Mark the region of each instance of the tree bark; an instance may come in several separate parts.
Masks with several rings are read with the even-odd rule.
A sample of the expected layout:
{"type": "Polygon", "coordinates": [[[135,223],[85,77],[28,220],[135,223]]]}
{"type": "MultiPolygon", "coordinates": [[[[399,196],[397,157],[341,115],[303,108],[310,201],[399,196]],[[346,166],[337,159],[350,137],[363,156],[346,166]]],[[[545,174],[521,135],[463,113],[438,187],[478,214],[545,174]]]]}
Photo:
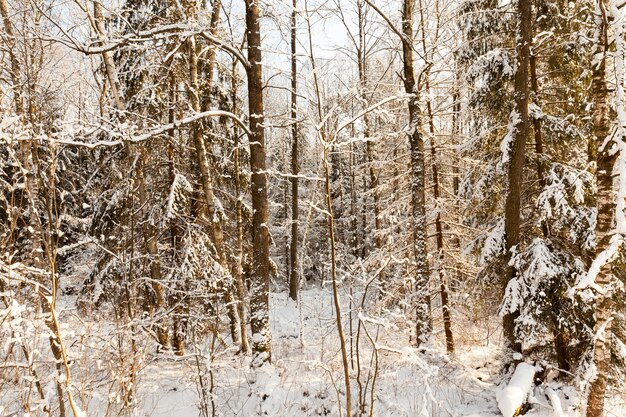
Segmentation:
{"type": "MultiPolygon", "coordinates": [[[[335,318],[340,344],[346,394],[346,417],[351,416],[351,395],[349,367],[345,337],[342,321],[341,305],[337,280],[337,268],[336,251],[335,232],[332,197],[331,194],[331,188],[330,171],[328,157],[330,150],[330,145],[324,140],[323,144],[324,148],[324,154],[325,192],[325,196],[328,222],[331,256],[331,271],[333,294],[333,302],[335,309],[335,318]]],[[[317,106],[321,107],[319,102],[317,106]]]]}
{"type": "MultiPolygon", "coordinates": [[[[435,134],[434,117],[432,107],[430,91],[430,75],[428,69],[424,75],[424,85],[427,97],[426,104],[429,130],[431,145],[431,165],[433,185],[433,195],[435,202],[435,219],[436,247],[438,259],[438,263],[437,267],[439,279],[444,330],[446,342],[446,349],[448,353],[454,353],[454,340],[452,330],[450,301],[447,275],[444,266],[444,241],[441,214],[440,200],[441,196],[439,174],[439,166],[437,162],[437,152],[435,142],[435,134]]],[[[422,44],[424,57],[428,60],[428,50],[426,44],[426,35],[423,10],[422,1],[420,0],[420,20],[422,35],[422,44]]]]}
{"type": "Polygon", "coordinates": [[[404,0],[402,14],[402,28],[403,70],[405,91],[413,95],[408,104],[409,116],[409,132],[411,179],[412,213],[414,249],[416,269],[415,276],[416,341],[419,346],[427,341],[432,330],[430,310],[429,265],[427,255],[426,235],[427,237],[425,206],[425,157],[423,136],[420,131],[421,119],[419,105],[418,92],[414,69],[413,44],[413,20],[414,0],[404,0]]]}
{"type": "MultiPolygon", "coordinates": [[[[109,88],[114,99],[115,104],[118,110],[121,112],[125,110],[125,106],[124,99],[122,95],[119,81],[117,77],[117,72],[112,53],[109,51],[102,53],[102,57],[105,67],[105,71],[109,84],[109,88]]],[[[103,7],[100,0],[94,0],[93,5],[95,25],[96,34],[103,40],[106,36],[106,30],[104,20],[103,7]]]]}
{"type": "Polygon", "coordinates": [[[290,255],[290,268],[289,295],[294,301],[298,301],[300,281],[298,261],[298,228],[299,224],[298,177],[299,172],[298,149],[298,134],[297,109],[297,35],[296,27],[297,23],[297,0],[292,0],[291,29],[291,124],[292,122],[291,131],[292,140],[291,155],[291,169],[292,173],[291,182],[291,232],[290,255]]]}
{"type": "MultiPolygon", "coordinates": [[[[368,165],[368,170],[370,182],[369,186],[374,202],[375,233],[374,238],[376,249],[381,252],[384,244],[382,228],[382,219],[380,203],[379,177],[380,173],[374,168],[376,150],[375,145],[371,140],[371,119],[368,112],[363,117],[365,127],[364,130],[364,138],[366,142],[366,154],[368,165]]],[[[364,110],[368,107],[367,86],[368,82],[366,69],[367,65],[365,37],[365,2],[362,0],[357,3],[358,10],[359,40],[357,51],[357,62],[359,78],[359,88],[361,103],[364,110]]],[[[384,291],[386,287],[384,268],[380,265],[379,274],[378,278],[381,290],[384,291]]]]}
{"type": "MultiPolygon", "coordinates": [[[[535,144],[535,151],[537,158],[536,168],[539,184],[542,190],[545,188],[546,184],[545,172],[542,159],[544,155],[543,137],[541,127],[541,120],[535,116],[532,120],[532,122],[535,144]]],[[[536,68],[537,66],[537,56],[532,52],[529,59],[531,85],[535,103],[539,106],[539,85],[536,68]]],[[[547,237],[549,233],[548,225],[546,221],[542,220],[541,225],[543,237],[547,237]]]]}
{"type": "Polygon", "coordinates": [[[17,116],[22,116],[24,112],[24,106],[21,89],[20,68],[20,64],[17,58],[16,53],[17,51],[13,26],[8,12],[8,8],[6,0],[0,0],[0,10],[3,20],[4,28],[9,41],[8,50],[10,61],[10,75],[12,84],[13,96],[13,100],[15,111],[17,116]]]}
{"type": "MultiPolygon", "coordinates": [[[[606,57],[609,46],[608,35],[607,0],[597,0],[596,9],[596,37],[597,41],[594,52],[592,74],[593,114],[593,134],[597,151],[596,157],[597,207],[596,238],[596,253],[600,253],[609,246],[613,224],[613,213],[615,209],[615,197],[613,189],[613,168],[618,154],[610,153],[612,141],[604,143],[610,133],[610,126],[608,98],[609,92],[606,79],[606,57]]],[[[595,305],[596,323],[594,329],[595,337],[593,349],[593,359],[596,369],[596,374],[590,385],[587,401],[586,417],[602,417],[604,413],[604,406],[608,382],[608,375],[610,370],[611,350],[611,342],[612,303],[611,294],[599,293],[596,297],[595,305]]],[[[611,263],[605,263],[601,268],[595,280],[595,284],[603,289],[609,289],[612,278],[611,263]]]]}
{"type": "MultiPolygon", "coordinates": [[[[515,108],[515,117],[514,136],[510,151],[510,159],[508,171],[508,188],[505,205],[505,233],[506,265],[510,259],[513,251],[520,241],[521,213],[521,196],[525,163],[526,143],[529,132],[529,75],[530,47],[532,40],[532,13],[530,0],[519,0],[517,5],[518,25],[517,43],[516,47],[518,64],[516,70],[514,80],[515,108]]],[[[503,331],[507,350],[521,353],[522,346],[516,335],[516,320],[519,315],[519,311],[505,313],[503,317],[503,331]]],[[[503,295],[510,280],[517,276],[517,271],[512,267],[507,267],[501,282],[501,290],[503,295]]]]}
{"type": "MultiPolygon", "coordinates": [[[[211,45],[208,50],[206,59],[207,63],[206,72],[207,79],[206,84],[207,95],[205,99],[207,111],[211,101],[212,96],[211,93],[211,89],[213,85],[214,77],[214,71],[216,59],[216,49],[215,45],[211,45]]],[[[213,6],[211,14],[210,28],[209,31],[213,37],[217,37],[218,33],[220,19],[219,18],[221,10],[221,0],[213,0],[213,6]]]]}
{"type": "MultiPolygon", "coordinates": [[[[236,203],[235,212],[236,216],[237,236],[237,248],[236,263],[234,271],[235,285],[238,300],[237,307],[240,324],[241,352],[249,354],[250,350],[247,328],[246,299],[247,297],[243,274],[244,242],[245,237],[243,215],[243,205],[241,193],[240,152],[240,138],[238,126],[235,125],[233,130],[235,191],[236,203]]],[[[232,113],[237,115],[237,85],[238,81],[237,62],[235,59],[232,64],[231,77],[231,91],[232,113]]]]}
{"type": "Polygon", "coordinates": [[[246,0],[246,29],[248,44],[248,57],[249,65],[247,69],[248,81],[248,94],[250,125],[250,154],[252,201],[253,215],[253,243],[252,278],[250,292],[251,326],[253,337],[253,352],[257,357],[255,363],[260,366],[265,362],[271,361],[271,332],[269,322],[269,268],[270,262],[269,251],[268,198],[266,171],[266,158],[264,128],[264,110],[261,42],[259,0],[246,0]]]}

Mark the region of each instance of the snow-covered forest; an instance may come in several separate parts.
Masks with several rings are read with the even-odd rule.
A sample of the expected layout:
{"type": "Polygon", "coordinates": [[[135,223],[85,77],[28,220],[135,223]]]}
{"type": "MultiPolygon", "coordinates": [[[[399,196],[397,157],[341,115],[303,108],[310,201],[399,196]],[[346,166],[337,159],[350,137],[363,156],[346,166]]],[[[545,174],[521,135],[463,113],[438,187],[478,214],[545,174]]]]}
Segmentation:
{"type": "Polygon", "coordinates": [[[617,0],[0,0],[0,416],[92,417],[135,416],[249,416],[626,417],[626,1],[617,0]]]}

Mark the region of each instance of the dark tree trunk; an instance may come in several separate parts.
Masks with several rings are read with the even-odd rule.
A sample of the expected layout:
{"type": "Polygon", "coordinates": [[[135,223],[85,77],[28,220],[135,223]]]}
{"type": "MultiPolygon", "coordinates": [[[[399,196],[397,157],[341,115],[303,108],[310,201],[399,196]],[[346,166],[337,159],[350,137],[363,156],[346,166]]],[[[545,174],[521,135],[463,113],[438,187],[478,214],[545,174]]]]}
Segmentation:
{"type": "Polygon", "coordinates": [[[253,219],[253,244],[252,277],[250,289],[251,327],[253,337],[253,352],[257,357],[256,364],[260,365],[267,361],[271,361],[271,332],[269,322],[269,236],[268,213],[268,196],[266,172],[266,159],[264,129],[263,125],[264,119],[262,61],[259,0],[246,0],[246,26],[248,46],[248,93],[250,124],[250,154],[253,219]]]}
{"type": "MultiPolygon", "coordinates": [[[[375,231],[374,240],[376,248],[380,253],[382,251],[384,243],[382,227],[382,218],[380,202],[379,177],[380,173],[374,167],[376,156],[375,144],[371,140],[371,119],[368,112],[363,116],[364,126],[364,135],[366,142],[366,154],[368,167],[369,181],[369,189],[372,194],[373,202],[375,231]]],[[[368,82],[367,77],[367,66],[365,32],[365,10],[363,1],[358,1],[358,8],[359,42],[357,50],[357,60],[359,79],[359,86],[361,103],[364,110],[368,107],[367,86],[368,82]]],[[[380,269],[378,277],[380,287],[383,292],[386,287],[385,276],[385,272],[381,265],[378,265],[380,269]]]]}
{"type": "Polygon", "coordinates": [[[412,211],[414,249],[416,269],[415,276],[416,341],[419,346],[429,338],[432,328],[430,313],[429,267],[426,241],[427,231],[425,208],[425,161],[424,140],[419,128],[421,124],[417,85],[414,72],[413,41],[413,18],[414,0],[404,0],[402,14],[402,28],[403,70],[405,91],[413,96],[409,101],[409,133],[411,177],[412,211]]]}
{"type": "MultiPolygon", "coordinates": [[[[541,127],[541,120],[535,116],[532,120],[533,131],[535,142],[535,151],[537,159],[536,166],[537,176],[541,190],[544,190],[546,184],[545,171],[543,164],[544,153],[543,138],[541,127]]],[[[534,101],[539,107],[539,86],[537,74],[537,59],[536,54],[532,53],[529,60],[530,68],[530,75],[532,90],[534,97],[534,101]]],[[[542,220],[541,225],[543,237],[547,237],[549,234],[548,223],[544,220],[542,220]]]]}
{"type": "MultiPolygon", "coordinates": [[[[429,71],[426,71],[424,85],[427,97],[426,104],[429,130],[431,145],[431,165],[433,185],[433,195],[435,202],[435,222],[436,246],[438,261],[437,267],[439,279],[444,330],[446,341],[446,349],[448,353],[454,353],[454,340],[452,330],[451,310],[447,276],[444,266],[444,241],[440,202],[441,190],[439,175],[439,166],[437,162],[437,154],[435,133],[434,118],[430,96],[430,82],[429,71]]],[[[424,56],[428,59],[428,50],[426,44],[426,34],[423,9],[421,0],[420,1],[420,19],[422,35],[422,44],[424,56]]]]}
{"type": "MultiPolygon", "coordinates": [[[[510,152],[508,175],[508,189],[505,206],[505,244],[507,265],[511,255],[511,251],[520,241],[521,211],[521,196],[525,163],[526,143],[529,132],[529,75],[530,47],[532,40],[532,29],[531,0],[519,0],[517,7],[518,21],[518,29],[516,50],[518,63],[514,79],[514,85],[516,121],[514,128],[515,132],[510,152]]],[[[516,320],[519,315],[519,311],[505,313],[503,319],[503,330],[507,349],[521,353],[522,346],[516,335],[516,320]]],[[[502,278],[501,289],[503,294],[509,281],[517,276],[517,271],[512,267],[508,267],[502,278]]]]}
{"type": "Polygon", "coordinates": [[[292,137],[291,158],[291,169],[292,173],[291,182],[291,233],[290,256],[290,268],[289,295],[294,301],[298,301],[300,282],[298,260],[298,223],[299,219],[298,194],[298,176],[299,172],[298,151],[298,134],[297,111],[297,35],[296,31],[297,17],[297,0],[293,0],[292,4],[291,27],[291,133],[292,137]]]}

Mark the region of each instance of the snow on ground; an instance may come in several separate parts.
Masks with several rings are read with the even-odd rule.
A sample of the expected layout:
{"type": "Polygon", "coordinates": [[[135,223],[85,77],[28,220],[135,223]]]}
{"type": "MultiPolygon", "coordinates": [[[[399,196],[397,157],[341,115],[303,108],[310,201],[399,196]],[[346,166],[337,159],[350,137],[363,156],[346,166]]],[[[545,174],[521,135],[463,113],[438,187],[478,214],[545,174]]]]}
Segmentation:
{"type": "MultiPolygon", "coordinates": [[[[271,322],[273,334],[273,365],[254,371],[250,370],[248,358],[226,354],[213,362],[215,407],[219,416],[345,416],[343,401],[345,396],[340,355],[332,313],[331,294],[327,289],[312,289],[304,292],[302,313],[285,294],[271,294],[271,322]],[[300,316],[305,324],[304,343],[299,340],[300,316]]],[[[460,340],[456,357],[450,358],[433,348],[419,353],[411,346],[400,321],[394,323],[394,314],[386,313],[377,318],[382,325],[369,325],[368,330],[373,338],[378,329],[379,373],[375,383],[373,416],[425,416],[484,417],[501,416],[495,394],[505,386],[499,375],[499,348],[493,343],[483,346],[463,346],[460,340]]],[[[197,375],[189,358],[183,361],[168,360],[152,363],[145,371],[141,382],[142,416],[197,416],[200,402],[194,379],[197,375]]],[[[576,416],[577,398],[573,390],[553,384],[551,395],[561,399],[563,410],[561,414],[555,413],[544,389],[537,388],[529,397],[533,407],[526,415],[535,417],[576,416]]],[[[372,345],[362,334],[360,379],[363,387],[356,382],[359,373],[355,362],[352,371],[352,402],[356,408],[359,403],[359,391],[364,389],[363,409],[369,414],[372,379],[372,345]]],[[[353,332],[356,331],[357,318],[353,316],[353,332]]],[[[350,334],[346,315],[346,333],[350,334]]],[[[344,298],[344,312],[349,310],[344,298]]]]}
{"type": "MultiPolygon", "coordinates": [[[[140,371],[133,385],[134,417],[184,417],[211,416],[214,407],[216,416],[345,416],[345,389],[330,289],[313,288],[302,292],[302,311],[283,293],[271,294],[271,323],[273,335],[273,364],[252,371],[249,357],[242,356],[218,343],[213,360],[209,358],[209,341],[196,347],[188,346],[186,357],[180,358],[168,353],[156,353],[154,342],[140,337],[136,365],[140,371]],[[300,319],[304,324],[304,340],[300,341],[300,319]]],[[[401,310],[390,307],[376,315],[349,313],[348,297],[343,296],[344,322],[348,342],[348,350],[355,357],[351,364],[351,390],[354,413],[359,408],[369,416],[373,386],[373,416],[484,417],[502,416],[498,408],[497,393],[502,392],[511,379],[500,375],[499,332],[491,332],[491,338],[475,339],[484,332],[483,324],[457,318],[456,355],[445,356],[442,341],[435,341],[431,347],[419,351],[413,348],[408,336],[412,323],[403,316],[401,310]],[[360,329],[359,364],[356,360],[356,337],[359,319],[367,326],[360,329]],[[378,372],[375,380],[376,359],[370,338],[375,341],[378,354],[378,372]]],[[[128,341],[119,341],[116,325],[105,320],[90,321],[77,312],[73,299],[65,295],[59,304],[66,328],[64,337],[68,345],[87,348],[70,348],[72,358],[81,366],[74,366],[73,383],[80,393],[77,397],[87,416],[115,416],[124,392],[118,387],[133,348],[128,341]]],[[[528,400],[532,406],[525,415],[532,417],[579,417],[579,400],[574,389],[553,382],[548,385],[533,386],[528,400]],[[562,410],[553,409],[557,398],[562,410]]],[[[611,396],[607,417],[626,415],[626,400],[618,396],[611,396]]],[[[53,379],[47,378],[45,386],[49,398],[55,398],[53,379]]],[[[17,410],[5,396],[0,403],[7,410],[17,410]]],[[[361,294],[354,294],[354,300],[359,303],[361,294]]],[[[44,350],[41,357],[51,357],[44,350]]]]}
{"type": "Polygon", "coordinates": [[[526,400],[532,388],[535,374],[541,369],[528,363],[523,363],[518,364],[508,384],[503,388],[497,391],[496,397],[499,408],[504,417],[512,417],[517,414],[526,400]]]}

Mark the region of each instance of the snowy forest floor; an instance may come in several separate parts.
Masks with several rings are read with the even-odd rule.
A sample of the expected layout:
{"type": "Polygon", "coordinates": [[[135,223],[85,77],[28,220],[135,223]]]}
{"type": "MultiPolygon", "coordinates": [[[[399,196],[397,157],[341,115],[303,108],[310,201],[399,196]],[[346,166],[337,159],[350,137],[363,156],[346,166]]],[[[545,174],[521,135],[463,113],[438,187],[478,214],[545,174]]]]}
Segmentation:
{"type": "MultiPolygon", "coordinates": [[[[251,370],[249,358],[234,354],[232,350],[218,350],[213,360],[207,359],[208,346],[198,347],[195,354],[191,350],[183,357],[150,354],[147,348],[137,383],[137,416],[200,416],[203,405],[199,375],[203,375],[202,384],[210,386],[212,377],[214,406],[209,400],[204,405],[209,416],[214,408],[217,416],[345,416],[345,411],[337,405],[341,398],[342,408],[345,396],[340,353],[330,289],[316,289],[302,291],[302,312],[283,292],[271,295],[271,323],[273,335],[273,363],[255,371],[251,370]],[[300,340],[300,319],[304,324],[304,344],[300,340]]],[[[457,354],[453,357],[443,354],[443,345],[419,352],[410,346],[407,321],[402,315],[388,311],[375,318],[360,315],[369,336],[362,329],[360,339],[361,370],[359,374],[356,362],[356,339],[352,344],[352,402],[356,408],[361,403],[366,415],[370,415],[372,376],[375,365],[370,337],[375,339],[379,357],[379,371],[374,388],[374,416],[452,416],[483,417],[500,416],[495,397],[503,382],[500,377],[500,348],[497,328],[486,332],[492,337],[481,340],[473,339],[472,334],[485,334],[485,329],[472,328],[472,323],[460,323],[457,329],[457,354]],[[363,400],[359,401],[359,391],[363,400]]],[[[564,413],[556,413],[539,387],[531,397],[532,408],[525,415],[532,416],[578,416],[578,399],[574,388],[551,383],[563,405],[564,413]]],[[[95,389],[89,404],[88,415],[103,415],[113,396],[102,390],[95,389]]],[[[619,395],[612,395],[606,416],[626,416],[626,399],[619,395]]],[[[358,317],[353,317],[352,334],[356,335],[358,317]]],[[[346,334],[350,334],[349,317],[345,312],[346,334]]],[[[347,298],[343,297],[343,311],[348,312],[347,298]]]]}
{"type": "MultiPolygon", "coordinates": [[[[82,317],[77,311],[74,297],[63,296],[60,305],[64,337],[74,361],[72,383],[80,392],[79,398],[87,416],[117,416],[123,396],[122,384],[130,365],[131,351],[135,352],[137,376],[133,385],[133,410],[130,415],[146,417],[247,416],[345,416],[345,395],[340,352],[330,288],[312,288],[302,291],[302,311],[283,293],[271,294],[271,323],[273,335],[273,364],[254,370],[250,366],[250,358],[240,355],[217,339],[214,343],[216,353],[210,358],[211,335],[203,345],[188,346],[186,356],[178,357],[170,353],[156,353],[155,342],[138,332],[136,348],[132,348],[127,338],[119,338],[121,327],[108,321],[82,317]],[[300,319],[304,324],[304,344],[300,339],[300,319]]],[[[456,355],[447,356],[442,341],[434,341],[431,348],[419,351],[413,348],[408,336],[411,323],[398,311],[386,310],[374,317],[352,315],[353,324],[350,332],[348,297],[343,297],[345,333],[356,335],[359,318],[366,328],[361,329],[359,355],[361,359],[359,372],[357,364],[356,337],[346,340],[352,353],[351,386],[353,410],[362,405],[363,415],[382,416],[422,416],[485,417],[500,416],[495,395],[503,386],[500,370],[500,332],[495,324],[469,320],[455,322],[456,355]],[[376,364],[370,337],[376,340],[378,355],[378,375],[375,381],[371,378],[376,364]],[[371,389],[374,382],[374,408],[370,415],[371,389]]],[[[574,388],[551,383],[560,399],[565,413],[556,413],[539,386],[531,397],[531,408],[525,415],[537,417],[541,416],[574,417],[579,415],[579,399],[574,388]]],[[[610,397],[607,416],[626,416],[626,398],[615,394],[610,397]]],[[[0,401],[0,415],[18,415],[19,397],[4,396],[0,401]]],[[[49,378],[47,385],[50,399],[54,387],[49,378]]]]}

